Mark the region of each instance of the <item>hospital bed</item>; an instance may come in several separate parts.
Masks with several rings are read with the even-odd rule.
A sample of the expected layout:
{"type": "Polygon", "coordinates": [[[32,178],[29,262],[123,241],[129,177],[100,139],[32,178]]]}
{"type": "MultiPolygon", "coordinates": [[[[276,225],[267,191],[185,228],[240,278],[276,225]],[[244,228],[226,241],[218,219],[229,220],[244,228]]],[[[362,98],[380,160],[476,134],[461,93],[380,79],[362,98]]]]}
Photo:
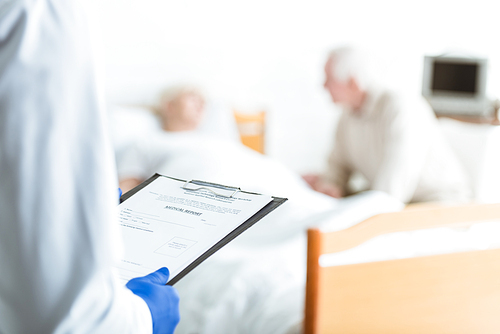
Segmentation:
{"type": "MultiPolygon", "coordinates": [[[[382,325],[390,323],[390,312],[399,310],[397,298],[405,293],[423,291],[431,286],[423,283],[434,281],[440,277],[424,276],[439,272],[431,264],[448,263],[447,256],[461,264],[466,265],[468,257],[461,258],[462,252],[470,252],[493,247],[491,238],[500,234],[496,224],[475,224],[468,228],[442,230],[430,228],[448,222],[441,220],[429,220],[427,213],[442,218],[445,212],[441,208],[404,210],[401,216],[391,216],[391,212],[397,212],[404,208],[403,204],[381,193],[369,192],[339,201],[311,191],[299,177],[281,164],[255,152],[236,145],[223,144],[211,153],[209,141],[195,145],[178,137],[165,145],[181,153],[162,167],[164,174],[189,179],[191,175],[221,183],[236,184],[247,190],[288,197],[289,202],[205,262],[176,285],[181,297],[181,322],[176,333],[233,333],[288,334],[301,333],[304,323],[306,272],[314,268],[307,262],[307,241],[305,230],[314,226],[338,236],[357,231],[366,238],[374,237],[358,245],[345,245],[351,249],[342,250],[335,248],[333,260],[323,256],[323,262],[352,281],[348,290],[348,282],[335,280],[332,286],[345,292],[337,297],[333,306],[319,302],[320,310],[311,308],[310,280],[308,287],[306,327],[325,318],[339,319],[333,315],[342,310],[343,326],[347,326],[365,316],[364,321],[372,323],[374,313],[382,325]],[[400,271],[414,261],[423,269],[414,278],[422,278],[412,288],[384,290],[387,277],[396,273],[402,274],[400,282],[412,283],[408,272],[400,271]],[[355,302],[345,305],[342,297],[359,289],[372,297],[372,302],[360,307],[355,302]],[[372,231],[364,226],[397,226],[396,221],[408,221],[416,231],[400,231],[389,228],[372,231]],[[447,247],[448,254],[441,254],[443,246],[438,240],[453,240],[447,247]],[[419,258],[432,255],[445,260],[420,262],[419,258]],[[376,304],[377,299],[385,302],[393,308],[385,309],[376,304]],[[360,313],[350,313],[355,319],[344,316],[354,309],[360,313]],[[422,230],[421,222],[430,222],[422,230]],[[403,265],[384,269],[399,263],[403,265]],[[363,235],[369,230],[373,234],[363,235]]],[[[115,151],[118,157],[134,142],[158,127],[153,117],[129,109],[113,115],[115,151]]],[[[239,141],[237,127],[224,119],[210,121],[202,131],[206,135],[230,142],[239,141]]],[[[446,136],[462,141],[484,143],[483,132],[457,130],[451,122],[446,136]]],[[[465,210],[475,217],[492,211],[495,216],[499,207],[479,206],[465,210]]],[[[339,332],[374,333],[365,326],[348,331],[343,327],[339,332]]],[[[477,160],[484,161],[488,152],[474,150],[477,160]]],[[[447,303],[436,304],[436,300],[429,298],[427,302],[431,310],[447,303]]],[[[461,208],[451,209],[452,215],[466,216],[461,208]]],[[[319,287],[316,294],[319,300],[328,294],[319,287]]],[[[457,289],[465,283],[454,278],[452,287],[457,289]]],[[[408,313],[406,321],[402,314],[398,329],[408,324],[408,313]]],[[[381,327],[380,333],[391,333],[390,327],[381,327]]],[[[485,169],[470,170],[478,177],[485,169]]],[[[330,333],[317,326],[318,333],[330,333]]],[[[413,320],[421,314],[412,306],[415,311],[413,320]]],[[[441,321],[450,322],[449,318],[437,317],[441,321]]],[[[471,295],[460,294],[470,302],[471,295]]],[[[486,145],[488,150],[492,151],[493,145],[486,145]]],[[[357,296],[355,301],[366,301],[357,296]]],[[[493,285],[492,280],[483,285],[493,285]]],[[[408,299],[417,297],[407,294],[408,299]]],[[[486,275],[488,268],[483,266],[486,275]]],[[[428,322],[438,320],[429,318],[428,322]]]]}

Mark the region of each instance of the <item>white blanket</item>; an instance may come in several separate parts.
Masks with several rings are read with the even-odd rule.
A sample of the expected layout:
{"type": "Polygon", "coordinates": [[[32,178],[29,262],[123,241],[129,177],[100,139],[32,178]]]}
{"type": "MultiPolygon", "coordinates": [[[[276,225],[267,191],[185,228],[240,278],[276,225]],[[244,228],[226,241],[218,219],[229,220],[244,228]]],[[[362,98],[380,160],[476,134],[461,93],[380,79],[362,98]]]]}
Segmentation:
{"type": "Polygon", "coordinates": [[[383,193],[371,192],[343,200],[336,200],[311,190],[301,178],[283,165],[251,150],[239,144],[221,141],[188,133],[174,134],[166,133],[152,136],[138,144],[119,158],[120,176],[145,178],[156,172],[166,175],[186,179],[197,179],[238,186],[246,190],[286,197],[290,200],[213,256],[176,284],[181,297],[181,322],[176,333],[253,333],[270,334],[289,333],[299,330],[303,315],[306,268],[306,244],[305,231],[307,227],[326,221],[343,228],[351,226],[377,213],[400,210],[404,205],[383,193]]]}

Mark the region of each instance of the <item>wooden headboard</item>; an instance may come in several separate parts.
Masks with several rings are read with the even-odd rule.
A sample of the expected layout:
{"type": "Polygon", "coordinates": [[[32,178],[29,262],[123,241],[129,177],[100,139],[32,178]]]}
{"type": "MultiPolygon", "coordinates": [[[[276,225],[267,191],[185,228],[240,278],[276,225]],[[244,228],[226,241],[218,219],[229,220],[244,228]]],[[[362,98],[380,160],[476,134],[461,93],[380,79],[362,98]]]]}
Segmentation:
{"type": "Polygon", "coordinates": [[[260,153],[265,153],[265,128],[266,112],[262,111],[257,113],[249,114],[241,113],[237,111],[234,111],[234,115],[242,143],[246,146],[260,153]]]}

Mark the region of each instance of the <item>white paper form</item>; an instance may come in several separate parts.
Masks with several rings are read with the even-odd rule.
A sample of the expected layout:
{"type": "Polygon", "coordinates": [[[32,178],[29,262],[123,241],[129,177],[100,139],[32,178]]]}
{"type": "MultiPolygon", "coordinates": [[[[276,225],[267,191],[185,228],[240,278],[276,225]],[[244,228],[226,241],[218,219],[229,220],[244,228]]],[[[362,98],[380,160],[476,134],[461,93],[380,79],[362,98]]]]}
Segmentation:
{"type": "MultiPolygon", "coordinates": [[[[159,177],[119,205],[119,220],[123,236],[125,249],[122,261],[117,266],[121,280],[127,281],[132,278],[145,275],[162,267],[167,267],[170,272],[170,280],[178,274],[201,255],[273,200],[271,196],[238,192],[230,198],[218,196],[206,189],[188,190],[182,188],[185,182],[165,177],[159,177]]],[[[217,192],[221,189],[211,188],[217,192]]]]}

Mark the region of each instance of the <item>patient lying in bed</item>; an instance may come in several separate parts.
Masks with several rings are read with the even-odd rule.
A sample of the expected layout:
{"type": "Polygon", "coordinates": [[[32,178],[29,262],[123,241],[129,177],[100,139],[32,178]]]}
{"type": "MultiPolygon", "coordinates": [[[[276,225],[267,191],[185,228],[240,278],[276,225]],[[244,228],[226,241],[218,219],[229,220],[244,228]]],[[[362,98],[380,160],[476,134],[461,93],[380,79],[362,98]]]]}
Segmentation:
{"type": "MultiPolygon", "coordinates": [[[[231,185],[236,185],[249,191],[264,192],[277,196],[286,196],[296,188],[300,188],[300,192],[322,198],[319,202],[337,203],[336,201],[309,190],[305,183],[300,177],[278,162],[256,153],[243,145],[237,140],[227,140],[200,130],[208,113],[205,109],[205,98],[199,89],[187,86],[169,88],[162,94],[161,101],[157,110],[161,130],[148,132],[147,136],[143,136],[119,155],[117,162],[121,188],[125,192],[148,178],[156,172],[179,178],[188,179],[204,179],[214,182],[231,185]]],[[[211,125],[217,127],[218,123],[211,125]]]]}
{"type": "MultiPolygon", "coordinates": [[[[157,111],[159,118],[161,129],[167,132],[173,133],[186,132],[193,132],[198,128],[205,114],[205,99],[200,90],[194,87],[186,86],[180,86],[176,87],[172,87],[163,92],[157,111]]],[[[131,189],[143,181],[148,177],[143,172],[136,169],[134,172],[121,176],[120,183],[121,189],[125,192],[131,189]]],[[[136,168],[139,164],[132,161],[126,161],[125,165],[133,164],[136,168]]],[[[149,163],[146,161],[142,161],[142,165],[149,163]]]]}

